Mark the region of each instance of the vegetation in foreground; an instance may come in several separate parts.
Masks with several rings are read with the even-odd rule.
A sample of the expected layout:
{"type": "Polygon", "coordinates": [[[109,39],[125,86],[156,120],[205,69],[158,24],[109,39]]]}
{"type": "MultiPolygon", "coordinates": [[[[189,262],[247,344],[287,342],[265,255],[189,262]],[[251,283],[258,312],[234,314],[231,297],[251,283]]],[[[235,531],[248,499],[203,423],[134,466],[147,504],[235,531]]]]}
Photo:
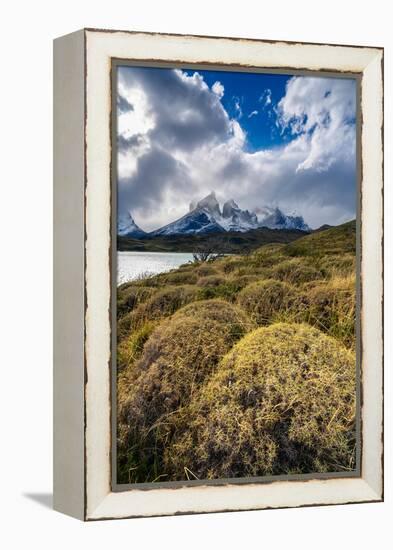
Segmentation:
{"type": "Polygon", "coordinates": [[[171,272],[124,284],[118,288],[118,483],[125,483],[226,478],[301,473],[351,471],[355,464],[355,221],[305,236],[289,244],[268,244],[245,256],[238,255],[185,265],[171,272]]]}

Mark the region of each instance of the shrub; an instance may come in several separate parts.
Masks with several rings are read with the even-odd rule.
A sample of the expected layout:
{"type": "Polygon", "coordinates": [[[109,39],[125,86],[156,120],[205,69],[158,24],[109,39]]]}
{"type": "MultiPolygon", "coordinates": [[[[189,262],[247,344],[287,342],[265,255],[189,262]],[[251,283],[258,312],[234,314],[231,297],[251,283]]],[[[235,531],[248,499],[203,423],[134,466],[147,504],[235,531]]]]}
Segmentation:
{"type": "Polygon", "coordinates": [[[258,281],[262,279],[264,277],[259,276],[257,274],[253,275],[246,275],[234,276],[227,280],[229,281],[229,282],[237,285],[239,289],[240,290],[249,285],[258,281]]]}
{"type": "Polygon", "coordinates": [[[118,345],[125,338],[130,334],[131,330],[134,326],[134,320],[135,314],[133,310],[132,310],[127,313],[119,318],[118,317],[117,324],[117,337],[118,345]]]}
{"type": "Polygon", "coordinates": [[[322,278],[322,273],[314,267],[306,264],[303,259],[292,259],[281,262],[270,270],[271,278],[277,279],[288,282],[292,284],[297,285],[314,280],[322,278]]]}
{"type": "Polygon", "coordinates": [[[200,287],[198,291],[197,299],[200,300],[223,299],[232,302],[236,299],[236,296],[239,291],[241,287],[237,283],[236,281],[227,281],[226,283],[216,286],[200,287]]]}
{"type": "Polygon", "coordinates": [[[266,245],[256,250],[252,255],[252,260],[255,265],[259,267],[268,268],[275,265],[279,262],[285,259],[285,256],[283,255],[284,245],[280,244],[269,244],[271,245],[266,245]]]}
{"type": "Polygon", "coordinates": [[[354,430],[355,408],[355,358],[353,353],[316,329],[305,325],[278,324],[255,330],[246,336],[227,354],[197,397],[190,405],[171,443],[166,447],[164,455],[164,471],[173,479],[185,479],[185,467],[200,479],[210,479],[298,473],[346,471],[354,468],[355,446],[354,430]]]}
{"type": "Polygon", "coordinates": [[[217,270],[211,265],[207,264],[203,264],[194,270],[199,277],[205,277],[211,275],[217,274],[217,270]]]}
{"type": "Polygon", "coordinates": [[[294,318],[298,321],[305,322],[316,327],[339,340],[348,347],[355,348],[355,324],[356,308],[355,275],[347,277],[336,277],[326,282],[316,283],[308,287],[304,287],[295,300],[293,306],[293,312],[294,318]]]}
{"type": "Polygon", "coordinates": [[[231,273],[240,267],[244,267],[244,258],[243,258],[239,256],[233,256],[231,257],[222,259],[221,261],[217,262],[216,263],[217,268],[221,271],[225,273],[231,273]]]}
{"type": "Polygon", "coordinates": [[[155,322],[147,321],[138,329],[131,333],[118,344],[117,351],[117,371],[118,373],[131,366],[134,364],[141,354],[145,343],[151,334],[155,326],[155,322]]]}
{"type": "Polygon", "coordinates": [[[162,284],[178,285],[179,284],[194,284],[198,281],[198,276],[190,270],[177,270],[167,273],[166,273],[161,276],[161,280],[162,284]]]}
{"type": "Polygon", "coordinates": [[[138,276],[136,279],[133,279],[132,284],[136,286],[150,287],[155,288],[161,284],[160,281],[160,275],[159,275],[146,271],[138,276]]]}
{"type": "Polygon", "coordinates": [[[243,310],[236,306],[219,299],[213,299],[202,301],[194,302],[187,305],[177,312],[179,316],[188,317],[195,319],[200,319],[202,323],[206,319],[225,324],[229,332],[238,338],[255,327],[243,310]]]}
{"type": "Polygon", "coordinates": [[[219,275],[209,275],[200,278],[197,283],[198,286],[203,287],[216,287],[226,283],[227,279],[226,278],[219,275]]]}
{"type": "Polygon", "coordinates": [[[260,325],[268,324],[276,314],[289,307],[295,297],[296,293],[295,289],[290,285],[284,282],[267,279],[246,286],[238,295],[237,302],[250,316],[253,321],[260,325]]]}
{"type": "Polygon", "coordinates": [[[152,288],[147,287],[137,286],[128,284],[122,286],[117,289],[117,312],[118,318],[133,310],[138,304],[142,303],[151,296],[154,291],[152,288]]]}
{"type": "Polygon", "coordinates": [[[147,475],[150,481],[160,472],[160,463],[164,446],[170,439],[183,409],[198,391],[203,382],[215,369],[219,361],[238,339],[245,334],[247,319],[237,307],[218,301],[194,303],[181,310],[171,318],[161,323],[154,331],[144,346],[143,352],[135,367],[136,379],[132,384],[119,386],[118,407],[120,429],[119,440],[120,479],[128,481],[128,471],[133,468],[133,481],[145,481],[147,475]]]}
{"type": "Polygon", "coordinates": [[[156,291],[149,300],[137,308],[134,312],[133,321],[135,327],[139,326],[147,320],[157,320],[171,315],[180,308],[195,299],[197,292],[196,287],[189,285],[180,285],[178,286],[168,286],[156,291]]]}
{"type": "Polygon", "coordinates": [[[344,276],[349,275],[355,273],[356,263],[356,259],[355,255],[351,254],[345,254],[341,255],[335,255],[323,257],[320,262],[319,267],[322,273],[326,276],[330,277],[340,275],[344,276]]]}

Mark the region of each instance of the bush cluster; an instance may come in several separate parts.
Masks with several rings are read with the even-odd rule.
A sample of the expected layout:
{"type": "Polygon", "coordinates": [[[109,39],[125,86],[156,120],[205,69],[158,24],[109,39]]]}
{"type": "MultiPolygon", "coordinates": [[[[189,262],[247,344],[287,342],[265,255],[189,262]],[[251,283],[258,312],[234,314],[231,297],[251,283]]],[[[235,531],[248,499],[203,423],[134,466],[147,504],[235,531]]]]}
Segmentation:
{"type": "Polygon", "coordinates": [[[183,409],[198,392],[206,377],[212,373],[223,356],[245,333],[249,325],[248,317],[237,308],[223,301],[216,301],[194,303],[177,312],[171,319],[161,323],[153,332],[145,345],[140,358],[134,366],[134,374],[129,385],[124,383],[119,387],[118,396],[119,421],[122,426],[121,433],[127,434],[120,443],[119,455],[127,458],[122,472],[127,476],[126,470],[130,471],[129,458],[134,456],[132,449],[138,448],[132,479],[141,481],[146,475],[146,469],[158,461],[157,450],[163,451],[166,442],[170,440],[177,418],[182,415],[183,409]]]}
{"type": "Polygon", "coordinates": [[[355,327],[356,305],[355,276],[355,223],[348,223],[339,227],[313,233],[289,244],[266,245],[252,253],[223,257],[211,262],[188,264],[168,273],[146,277],[120,286],[117,293],[118,380],[117,387],[117,412],[118,479],[119,483],[174,480],[227,478],[276,474],[349,471],[355,467],[355,327]]]}
{"type": "Polygon", "coordinates": [[[184,479],[184,467],[201,479],[208,479],[289,473],[328,472],[352,468],[354,464],[355,388],[355,355],[331,338],[306,325],[277,324],[270,327],[260,328],[245,336],[223,359],[208,382],[190,405],[174,437],[164,451],[164,469],[172,479],[184,479]]]}
{"type": "Polygon", "coordinates": [[[296,290],[289,284],[278,280],[270,279],[255,282],[249,285],[239,292],[237,300],[238,304],[248,313],[253,321],[260,325],[265,325],[269,323],[275,315],[290,307],[296,295],[296,290]]]}

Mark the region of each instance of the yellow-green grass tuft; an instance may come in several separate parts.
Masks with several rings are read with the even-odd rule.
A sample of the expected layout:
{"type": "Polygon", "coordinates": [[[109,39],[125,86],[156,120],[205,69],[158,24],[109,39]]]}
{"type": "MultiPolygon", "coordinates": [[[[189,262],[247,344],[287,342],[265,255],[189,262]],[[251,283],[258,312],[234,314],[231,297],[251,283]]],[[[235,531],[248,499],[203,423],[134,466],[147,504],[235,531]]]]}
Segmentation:
{"type": "Polygon", "coordinates": [[[314,280],[322,278],[322,274],[319,270],[312,266],[307,264],[304,259],[298,258],[293,258],[295,259],[286,260],[271,268],[270,269],[270,278],[277,279],[288,282],[292,284],[297,285],[314,280]]]}
{"type": "Polygon", "coordinates": [[[147,287],[136,286],[132,284],[123,285],[117,289],[117,313],[118,317],[121,317],[127,313],[133,310],[136,306],[145,301],[151,296],[154,291],[154,289],[147,287]]]}
{"type": "Polygon", "coordinates": [[[235,271],[239,268],[244,267],[245,263],[245,259],[241,256],[236,255],[230,257],[224,258],[215,262],[217,269],[226,274],[231,273],[235,271]]]}
{"type": "Polygon", "coordinates": [[[248,334],[227,354],[179,421],[171,441],[165,448],[163,470],[172,480],[186,479],[185,471],[191,471],[196,478],[207,479],[258,476],[273,474],[349,471],[355,467],[355,355],[337,342],[311,326],[292,324],[278,324],[268,327],[262,327],[248,334]]]}
{"type": "Polygon", "coordinates": [[[132,321],[135,328],[141,325],[146,321],[158,320],[171,315],[182,307],[195,299],[197,294],[197,287],[190,285],[184,285],[174,286],[170,285],[158,290],[149,300],[137,308],[133,313],[133,317],[132,321]]]}
{"type": "Polygon", "coordinates": [[[195,273],[200,277],[204,277],[217,274],[217,272],[216,268],[212,265],[208,263],[204,263],[195,269],[195,273]]]}
{"type": "Polygon", "coordinates": [[[355,292],[355,274],[347,276],[335,277],[327,281],[316,282],[309,285],[305,285],[298,295],[293,304],[292,310],[289,314],[297,321],[304,322],[316,327],[334,337],[347,346],[353,349],[355,348],[356,293],[355,292]]]}
{"type": "Polygon", "coordinates": [[[339,275],[343,276],[350,275],[355,273],[356,265],[356,256],[352,254],[343,254],[341,255],[334,255],[328,256],[321,258],[319,264],[319,268],[325,277],[333,277],[339,275]]]}
{"type": "Polygon", "coordinates": [[[247,319],[238,308],[223,301],[216,300],[209,302],[193,303],[176,313],[172,318],[160,323],[145,344],[140,358],[135,365],[133,381],[129,384],[119,384],[118,405],[119,438],[118,443],[120,469],[120,479],[138,481],[153,480],[158,472],[163,473],[161,465],[163,450],[170,439],[184,409],[199,391],[205,380],[215,369],[222,358],[232,347],[235,342],[244,335],[247,329],[247,319]]]}
{"type": "Polygon", "coordinates": [[[161,284],[175,285],[194,284],[197,282],[198,278],[197,274],[192,271],[188,269],[182,270],[181,269],[173,271],[160,275],[161,284]]]}
{"type": "Polygon", "coordinates": [[[255,328],[255,324],[250,320],[248,315],[239,307],[233,304],[229,304],[225,301],[221,299],[213,299],[201,301],[193,302],[187,305],[178,311],[177,316],[190,317],[194,319],[198,319],[203,323],[205,319],[225,324],[226,328],[235,339],[239,338],[251,330],[255,328]]]}
{"type": "Polygon", "coordinates": [[[237,303],[250,315],[250,319],[259,325],[265,325],[269,323],[274,316],[290,307],[296,296],[296,289],[291,285],[284,282],[271,279],[267,279],[250,284],[240,291],[237,298],[237,303]]]}
{"type": "Polygon", "coordinates": [[[197,283],[198,286],[203,287],[216,287],[226,283],[228,280],[224,277],[219,275],[213,274],[212,275],[208,275],[200,278],[197,283]]]}
{"type": "Polygon", "coordinates": [[[117,372],[119,373],[132,367],[140,356],[143,350],[144,345],[153,331],[156,325],[156,323],[152,321],[146,321],[142,326],[134,331],[131,331],[129,335],[120,342],[117,347],[117,372]]]}
{"type": "Polygon", "coordinates": [[[245,275],[240,275],[238,276],[234,275],[229,278],[228,281],[238,286],[240,290],[247,286],[260,280],[264,278],[263,277],[257,274],[253,274],[251,275],[247,274],[245,275]]]}
{"type": "Polygon", "coordinates": [[[253,264],[257,267],[268,268],[273,266],[285,259],[286,256],[283,253],[284,245],[280,244],[269,244],[271,245],[266,245],[256,250],[251,256],[253,264]]]}
{"type": "Polygon", "coordinates": [[[237,277],[231,277],[220,274],[212,274],[200,278],[197,283],[198,289],[198,299],[201,300],[220,298],[230,301],[234,301],[236,295],[244,285],[240,284],[237,277]]]}

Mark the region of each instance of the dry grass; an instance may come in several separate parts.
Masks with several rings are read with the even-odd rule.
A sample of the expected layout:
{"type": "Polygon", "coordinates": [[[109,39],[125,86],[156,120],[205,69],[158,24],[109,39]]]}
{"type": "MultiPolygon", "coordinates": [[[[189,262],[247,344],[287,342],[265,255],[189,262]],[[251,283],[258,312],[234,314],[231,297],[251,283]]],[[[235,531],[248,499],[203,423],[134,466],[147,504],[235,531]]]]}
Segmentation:
{"type": "Polygon", "coordinates": [[[353,425],[355,391],[354,387],[355,311],[355,225],[350,223],[337,228],[313,234],[287,245],[269,245],[245,256],[229,256],[204,264],[185,265],[172,272],[144,278],[118,287],[118,479],[122,483],[182,479],[190,477],[212,478],[285,473],[343,471],[354,468],[355,455],[353,425]]]}
{"type": "Polygon", "coordinates": [[[146,321],[139,329],[130,332],[126,338],[122,339],[117,348],[117,368],[119,373],[126,369],[130,369],[135,363],[135,362],[140,356],[143,350],[144,345],[150,336],[157,323],[150,321],[146,321]]]}
{"type": "Polygon", "coordinates": [[[164,455],[164,471],[173,479],[184,479],[184,468],[190,469],[199,479],[210,479],[292,473],[345,471],[353,468],[354,452],[355,380],[355,359],[353,354],[333,339],[306,325],[279,324],[256,330],[245,337],[228,353],[187,411],[176,431],[176,435],[166,449],[164,455]]]}
{"type": "Polygon", "coordinates": [[[247,274],[245,275],[232,275],[232,276],[228,278],[228,281],[232,283],[237,285],[240,291],[241,290],[245,287],[262,279],[262,277],[256,274],[251,275],[247,274]]]}
{"type": "Polygon", "coordinates": [[[196,273],[198,277],[204,277],[217,274],[217,270],[216,269],[213,265],[208,263],[204,263],[195,268],[195,273],[196,273]]]}
{"type": "Polygon", "coordinates": [[[134,368],[133,383],[120,385],[118,390],[120,478],[127,479],[131,468],[135,468],[132,475],[133,480],[145,481],[146,476],[151,482],[156,476],[165,444],[171,437],[174,423],[182,410],[198,392],[206,377],[212,373],[223,356],[244,333],[249,319],[234,306],[216,299],[216,301],[195,303],[181,310],[170,319],[162,323],[155,329],[145,345],[141,356],[134,368]],[[130,459],[134,466],[130,466],[130,459]]]}
{"type": "Polygon", "coordinates": [[[178,286],[166,286],[154,293],[151,298],[137,308],[134,312],[133,318],[134,326],[138,327],[147,321],[152,320],[158,320],[171,315],[182,307],[195,299],[197,294],[197,290],[195,286],[189,285],[180,285],[178,286]]]}
{"type": "Polygon", "coordinates": [[[133,284],[126,285],[122,285],[118,290],[117,295],[117,313],[120,318],[127,313],[133,310],[136,306],[145,301],[151,296],[154,291],[152,288],[146,287],[136,286],[133,284]]]}
{"type": "Polygon", "coordinates": [[[355,348],[355,321],[356,311],[355,288],[355,276],[354,274],[347,276],[337,276],[327,281],[320,282],[315,284],[310,287],[304,287],[293,304],[293,308],[291,314],[294,315],[295,320],[305,322],[316,327],[334,337],[345,345],[353,349],[355,348]]]}
{"type": "Polygon", "coordinates": [[[270,279],[253,283],[245,287],[238,295],[237,301],[240,306],[249,314],[251,319],[259,325],[264,325],[268,324],[272,317],[278,313],[287,309],[295,298],[296,293],[293,287],[287,283],[270,279]]]}
{"type": "Polygon", "coordinates": [[[270,269],[270,278],[276,279],[297,285],[314,280],[323,278],[322,273],[314,267],[305,263],[303,259],[297,258],[283,261],[270,269]]]}
{"type": "Polygon", "coordinates": [[[226,278],[222,276],[213,274],[214,275],[210,275],[202,277],[198,280],[197,285],[201,287],[207,287],[205,288],[212,287],[217,287],[219,286],[227,283],[227,278],[226,278]]]}
{"type": "Polygon", "coordinates": [[[160,275],[162,284],[167,285],[181,285],[194,284],[197,282],[198,278],[197,274],[192,271],[188,269],[180,270],[179,270],[166,273],[161,276],[160,275]]]}
{"type": "Polygon", "coordinates": [[[320,260],[319,265],[320,270],[326,278],[329,278],[337,276],[346,276],[355,274],[356,262],[356,257],[352,254],[344,254],[342,255],[332,255],[328,257],[324,257],[320,260]]]}

